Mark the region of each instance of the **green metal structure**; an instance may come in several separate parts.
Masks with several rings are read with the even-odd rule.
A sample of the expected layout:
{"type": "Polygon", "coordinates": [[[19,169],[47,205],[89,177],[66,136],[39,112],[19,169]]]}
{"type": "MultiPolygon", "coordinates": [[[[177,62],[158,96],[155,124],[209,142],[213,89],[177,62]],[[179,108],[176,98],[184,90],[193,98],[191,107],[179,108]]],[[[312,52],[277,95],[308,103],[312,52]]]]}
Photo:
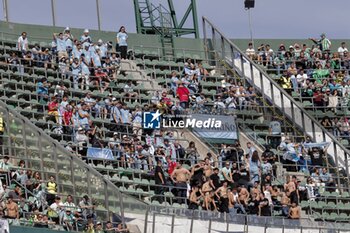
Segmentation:
{"type": "Polygon", "coordinates": [[[134,0],[134,6],[136,22],[137,32],[140,34],[151,34],[160,35],[162,45],[163,49],[163,57],[173,58],[174,54],[174,37],[179,37],[185,35],[189,35],[193,34],[195,38],[199,38],[199,34],[197,14],[196,5],[196,0],[189,0],[191,1],[182,19],[178,21],[173,2],[172,0],[167,0],[168,6],[167,8],[161,4],[157,6],[151,3],[151,0],[134,0]],[[190,17],[190,13],[192,16],[192,23],[193,27],[185,27],[185,23],[189,23],[190,17]]]}

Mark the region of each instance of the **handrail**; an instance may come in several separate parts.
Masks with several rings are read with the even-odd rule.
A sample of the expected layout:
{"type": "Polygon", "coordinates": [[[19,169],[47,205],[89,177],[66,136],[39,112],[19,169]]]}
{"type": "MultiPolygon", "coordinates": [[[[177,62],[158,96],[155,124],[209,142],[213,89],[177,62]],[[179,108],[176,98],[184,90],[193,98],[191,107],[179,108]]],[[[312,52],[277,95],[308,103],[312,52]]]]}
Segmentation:
{"type": "MultiPolygon", "coordinates": [[[[69,156],[69,158],[83,168],[84,168],[89,171],[89,173],[97,177],[107,185],[112,188],[118,193],[120,200],[120,211],[123,222],[124,222],[124,208],[122,202],[123,204],[123,196],[121,192],[119,191],[118,187],[114,185],[111,181],[107,179],[100,173],[85,163],[80,159],[75,156],[64,148],[60,143],[53,139],[49,136],[41,129],[34,125],[32,122],[15,111],[11,110],[4,102],[0,101],[0,107],[4,109],[9,113],[14,116],[25,124],[26,126],[36,130],[40,135],[40,137],[49,142],[57,148],[64,152],[65,152],[65,154],[69,156]]],[[[143,202],[136,199],[134,201],[145,205],[147,204],[143,202]]],[[[133,197],[129,197],[127,198],[131,198],[133,197]]]]}
{"type": "MultiPolygon", "coordinates": [[[[349,168],[348,163],[346,159],[346,154],[350,154],[350,151],[338,142],[337,139],[326,130],[324,129],[322,125],[292,98],[289,95],[286,91],[282,88],[262,69],[258,66],[243,52],[230,40],[224,36],[224,34],[216,27],[205,17],[202,17],[203,23],[204,34],[206,46],[208,46],[207,43],[208,39],[207,37],[205,25],[208,24],[211,28],[214,34],[216,30],[219,35],[221,41],[229,44],[232,54],[234,49],[236,51],[235,55],[239,55],[241,59],[243,76],[245,77],[244,70],[243,71],[244,62],[248,61],[251,70],[251,72],[253,68],[259,71],[261,80],[263,75],[270,83],[272,89],[276,88],[281,94],[280,99],[284,96],[288,98],[291,104],[290,108],[294,109],[292,114],[292,111],[290,117],[287,112],[286,115],[289,118],[293,118],[294,112],[295,106],[302,114],[302,123],[295,122],[300,126],[298,127],[304,128],[305,120],[304,116],[308,117],[311,122],[320,129],[322,130],[324,140],[328,137],[334,144],[344,152],[344,157],[342,161],[339,161],[337,152],[339,152],[336,147],[334,147],[334,152],[330,152],[331,148],[329,146],[328,153],[334,158],[336,163],[338,167],[341,167],[337,164],[341,163],[346,169],[349,175],[349,168]]],[[[315,140],[317,135],[311,135],[315,140]]],[[[310,135],[312,132],[304,132],[310,135]]],[[[274,96],[271,93],[272,101],[274,96]]],[[[224,45],[222,45],[222,49],[224,49],[224,45]]],[[[283,109],[283,106],[278,108],[283,109]]],[[[233,63],[233,56],[231,61],[233,63]]],[[[266,95],[265,98],[269,98],[266,95]]],[[[315,131],[315,126],[313,130],[315,131]]],[[[283,105],[283,103],[280,104],[283,105]]],[[[289,120],[295,120],[291,119],[289,120]]]]}

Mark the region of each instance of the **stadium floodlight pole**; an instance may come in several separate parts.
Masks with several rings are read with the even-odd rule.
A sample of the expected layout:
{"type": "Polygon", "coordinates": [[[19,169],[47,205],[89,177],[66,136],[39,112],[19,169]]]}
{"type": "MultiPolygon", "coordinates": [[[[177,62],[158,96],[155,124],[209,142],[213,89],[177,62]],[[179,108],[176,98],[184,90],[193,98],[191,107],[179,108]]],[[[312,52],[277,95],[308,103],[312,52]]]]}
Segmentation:
{"type": "Polygon", "coordinates": [[[55,0],[51,0],[51,4],[52,16],[52,21],[54,28],[56,26],[55,17],[55,0]]]}
{"type": "Polygon", "coordinates": [[[7,0],[3,0],[3,6],[4,18],[6,22],[9,22],[8,6],[8,4],[7,0]]]}
{"type": "Polygon", "coordinates": [[[96,0],[96,4],[97,16],[98,28],[99,32],[101,29],[100,14],[99,4],[99,0],[96,0]]]}
{"type": "Polygon", "coordinates": [[[249,24],[250,37],[250,41],[252,42],[253,49],[254,47],[254,42],[253,38],[252,25],[251,12],[251,8],[248,9],[249,24]]]}

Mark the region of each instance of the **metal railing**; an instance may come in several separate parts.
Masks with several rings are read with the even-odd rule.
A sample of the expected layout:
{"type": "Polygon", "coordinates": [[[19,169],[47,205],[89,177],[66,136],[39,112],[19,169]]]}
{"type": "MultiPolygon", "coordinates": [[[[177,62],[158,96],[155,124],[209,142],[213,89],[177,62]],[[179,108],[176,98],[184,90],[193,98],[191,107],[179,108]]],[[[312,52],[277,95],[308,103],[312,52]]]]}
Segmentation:
{"type": "Polygon", "coordinates": [[[99,200],[99,205],[97,208],[98,218],[102,220],[109,219],[112,213],[119,215],[124,222],[124,204],[133,206],[138,205],[138,212],[142,211],[147,205],[143,202],[121,193],[116,186],[93,168],[85,163],[77,157],[70,153],[62,146],[30,122],[30,121],[11,109],[4,103],[0,101],[0,115],[3,120],[5,128],[2,144],[3,152],[13,158],[25,160],[31,169],[40,171],[42,179],[46,180],[53,174],[58,185],[58,193],[63,194],[71,194],[74,196],[79,196],[87,194],[91,197],[99,200]]]}
{"type": "Polygon", "coordinates": [[[177,210],[173,208],[162,208],[149,206],[145,220],[144,232],[147,233],[170,232],[199,232],[203,231],[208,232],[232,232],[232,230],[243,232],[259,232],[278,231],[282,230],[282,232],[290,231],[302,233],[306,231],[315,232],[320,232],[332,230],[332,232],[347,232],[350,226],[348,223],[334,223],[321,221],[317,222],[309,219],[300,219],[296,220],[276,217],[272,218],[268,217],[249,215],[239,215],[241,214],[232,215],[224,213],[200,211],[201,210],[177,210]]]}
{"type": "Polygon", "coordinates": [[[207,48],[216,50],[218,56],[236,71],[246,81],[253,85],[255,89],[261,92],[264,99],[272,103],[281,110],[285,118],[289,119],[293,123],[295,128],[299,128],[301,130],[307,135],[311,136],[313,140],[318,142],[323,141],[332,142],[327,151],[328,155],[332,158],[335,164],[339,168],[345,168],[348,175],[349,172],[348,156],[350,152],[332,135],[328,131],[324,129],[318,121],[303,109],[303,107],[288,95],[288,93],[279,86],[275,81],[270,78],[268,74],[257,65],[243,52],[234,44],[216,27],[207,19],[203,16],[203,25],[205,44],[207,48]]]}

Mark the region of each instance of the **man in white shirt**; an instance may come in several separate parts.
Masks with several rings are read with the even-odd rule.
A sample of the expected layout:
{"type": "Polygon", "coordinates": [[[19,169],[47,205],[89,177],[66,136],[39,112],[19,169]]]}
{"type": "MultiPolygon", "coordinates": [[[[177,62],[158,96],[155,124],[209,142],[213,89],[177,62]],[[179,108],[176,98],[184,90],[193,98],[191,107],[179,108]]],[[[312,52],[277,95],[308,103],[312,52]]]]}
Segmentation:
{"type": "Polygon", "coordinates": [[[255,49],[253,48],[253,44],[251,41],[248,45],[248,48],[246,50],[246,54],[250,59],[254,59],[255,57],[255,49]]]}
{"type": "Polygon", "coordinates": [[[344,52],[348,52],[348,49],[346,47],[346,43],[344,42],[342,42],[340,47],[338,49],[339,56],[342,58],[344,57],[344,52]]]}
{"type": "Polygon", "coordinates": [[[306,73],[305,74],[303,69],[300,69],[299,73],[296,78],[297,80],[298,85],[301,87],[305,88],[306,86],[306,80],[308,80],[308,77],[306,73]]]}
{"type": "Polygon", "coordinates": [[[26,32],[22,32],[21,36],[18,39],[17,49],[21,50],[24,54],[27,50],[28,52],[28,43],[27,34],[26,32]]]}

